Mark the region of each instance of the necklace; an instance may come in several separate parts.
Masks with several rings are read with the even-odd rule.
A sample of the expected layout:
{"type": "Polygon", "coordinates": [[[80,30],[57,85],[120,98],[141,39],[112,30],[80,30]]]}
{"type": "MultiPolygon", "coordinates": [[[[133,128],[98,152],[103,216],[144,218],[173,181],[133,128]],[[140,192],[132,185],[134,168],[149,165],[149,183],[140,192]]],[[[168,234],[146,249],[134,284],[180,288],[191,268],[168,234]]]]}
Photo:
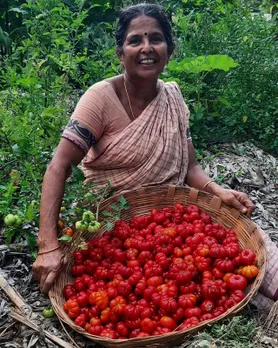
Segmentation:
{"type": "Polygon", "coordinates": [[[124,85],[128,101],[130,109],[132,116],[132,120],[135,120],[135,118],[132,108],[130,98],[128,93],[126,84],[125,79],[123,76],[124,85]]]}

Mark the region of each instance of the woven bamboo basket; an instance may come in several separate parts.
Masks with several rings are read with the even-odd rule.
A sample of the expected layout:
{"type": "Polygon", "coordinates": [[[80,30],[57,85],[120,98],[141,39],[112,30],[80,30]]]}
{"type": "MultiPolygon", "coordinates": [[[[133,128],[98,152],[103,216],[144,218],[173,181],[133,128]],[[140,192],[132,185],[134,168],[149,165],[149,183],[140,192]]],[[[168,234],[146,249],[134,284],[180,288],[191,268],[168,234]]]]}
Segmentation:
{"type": "MultiPolygon", "coordinates": [[[[243,308],[258,291],[265,273],[267,262],[266,248],[260,232],[260,228],[248,218],[237,211],[223,204],[219,198],[205,192],[190,188],[179,186],[150,186],[126,192],[122,195],[126,198],[130,208],[122,212],[121,219],[128,221],[132,216],[148,214],[154,208],[160,209],[166,206],[172,208],[178,202],[185,204],[194,204],[198,206],[200,210],[211,215],[214,222],[220,223],[227,228],[232,228],[236,233],[241,247],[250,249],[254,251],[257,257],[257,262],[259,269],[259,273],[252,283],[248,286],[245,292],[246,296],[242,301],[217,318],[203,322],[192,328],[181,331],[175,331],[164,335],[142,338],[135,338],[123,340],[108,339],[90,334],[82,328],[76,325],[67,315],[63,308],[65,301],[62,293],[64,285],[74,282],[71,273],[71,268],[73,265],[73,254],[78,248],[80,241],[80,236],[76,233],[71,244],[62,246],[68,260],[65,269],[51,290],[49,294],[52,305],[58,317],[76,331],[90,339],[108,348],[157,347],[163,348],[170,347],[181,344],[186,336],[198,331],[215,322],[233,315],[243,309],[243,308]]],[[[110,204],[118,202],[118,196],[113,196],[102,203],[100,211],[104,210],[111,211],[110,204]]],[[[102,227],[98,234],[94,234],[87,232],[82,235],[87,240],[94,238],[101,235],[105,232],[105,227],[102,227]]]]}

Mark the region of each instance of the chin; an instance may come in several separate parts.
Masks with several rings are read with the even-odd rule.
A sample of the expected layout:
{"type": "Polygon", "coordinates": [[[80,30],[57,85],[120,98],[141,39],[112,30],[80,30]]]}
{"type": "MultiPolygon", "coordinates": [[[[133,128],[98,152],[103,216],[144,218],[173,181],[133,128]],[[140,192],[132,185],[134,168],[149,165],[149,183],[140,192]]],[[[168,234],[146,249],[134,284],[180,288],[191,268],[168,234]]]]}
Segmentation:
{"type": "Polygon", "coordinates": [[[141,71],[139,72],[135,75],[135,74],[131,74],[135,77],[136,76],[137,79],[139,79],[152,80],[150,81],[157,80],[159,78],[160,72],[154,71],[141,71]]]}

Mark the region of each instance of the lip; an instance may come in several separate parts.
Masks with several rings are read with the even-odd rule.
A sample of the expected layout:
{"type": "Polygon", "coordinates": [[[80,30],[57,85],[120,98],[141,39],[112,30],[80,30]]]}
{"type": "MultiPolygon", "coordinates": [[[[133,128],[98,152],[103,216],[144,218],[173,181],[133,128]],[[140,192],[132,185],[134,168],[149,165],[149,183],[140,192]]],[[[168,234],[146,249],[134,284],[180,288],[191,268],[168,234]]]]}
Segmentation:
{"type": "Polygon", "coordinates": [[[139,60],[138,59],[138,64],[143,65],[153,65],[157,63],[157,60],[154,58],[149,57],[147,58],[143,58],[139,60]],[[153,60],[154,62],[150,64],[146,63],[145,64],[143,63],[139,63],[144,60],[153,60]]]}

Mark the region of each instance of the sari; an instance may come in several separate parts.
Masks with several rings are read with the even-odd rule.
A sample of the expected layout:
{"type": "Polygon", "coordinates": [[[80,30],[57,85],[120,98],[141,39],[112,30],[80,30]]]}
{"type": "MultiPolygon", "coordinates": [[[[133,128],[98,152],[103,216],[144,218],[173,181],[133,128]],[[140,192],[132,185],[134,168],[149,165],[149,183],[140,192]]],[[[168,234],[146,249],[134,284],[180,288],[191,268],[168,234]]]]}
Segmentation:
{"type": "MultiPolygon", "coordinates": [[[[112,181],[112,186],[116,192],[132,189],[143,185],[169,183],[180,185],[184,184],[187,173],[188,163],[188,149],[186,133],[187,133],[189,113],[188,109],[184,102],[182,95],[176,83],[165,83],[159,80],[158,83],[158,94],[153,100],[138,117],[115,136],[101,154],[97,156],[89,154],[82,164],[82,168],[86,178],[85,183],[93,181],[100,187],[105,185],[108,179],[112,181]]],[[[114,98],[114,102],[121,103],[119,99],[114,98]]]]}

